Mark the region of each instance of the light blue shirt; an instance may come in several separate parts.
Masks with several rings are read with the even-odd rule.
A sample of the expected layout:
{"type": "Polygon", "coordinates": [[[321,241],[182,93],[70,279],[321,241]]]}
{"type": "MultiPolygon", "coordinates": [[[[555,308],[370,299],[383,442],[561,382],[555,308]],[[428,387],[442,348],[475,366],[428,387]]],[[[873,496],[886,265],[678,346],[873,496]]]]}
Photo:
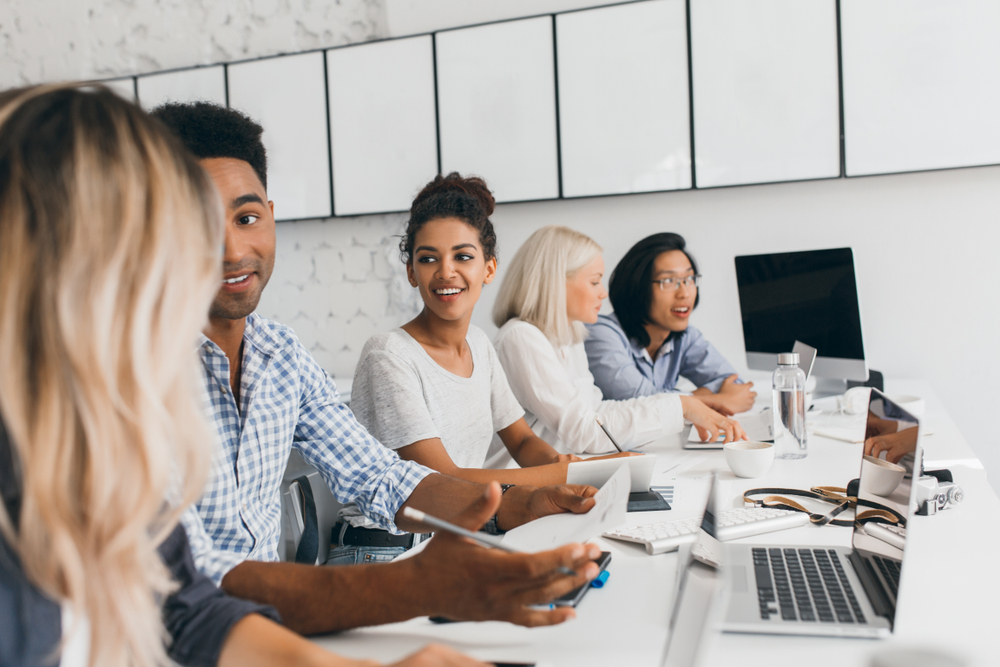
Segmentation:
{"type": "Polygon", "coordinates": [[[204,337],[200,348],[206,391],[205,401],[218,442],[212,473],[203,496],[183,517],[197,568],[219,584],[228,571],[245,560],[277,561],[281,517],[280,486],[291,449],[295,446],[307,462],[316,467],[341,503],[355,503],[378,527],[397,532],[393,515],[431,469],[401,459],[371,436],[342,402],[332,380],[304,348],[291,329],[252,314],[247,318],[244,339],[239,410],[229,387],[230,370],[227,356],[215,343],[204,337]]]}
{"type": "Polygon", "coordinates": [[[704,337],[696,328],[689,326],[685,331],[673,334],[660,348],[655,359],[651,358],[645,348],[637,341],[628,337],[614,314],[599,316],[595,324],[587,325],[589,336],[585,342],[590,370],[597,385],[608,400],[621,400],[674,391],[678,380],[682,376],[700,388],[705,387],[714,392],[718,391],[726,377],[736,373],[735,369],[704,337]]]}

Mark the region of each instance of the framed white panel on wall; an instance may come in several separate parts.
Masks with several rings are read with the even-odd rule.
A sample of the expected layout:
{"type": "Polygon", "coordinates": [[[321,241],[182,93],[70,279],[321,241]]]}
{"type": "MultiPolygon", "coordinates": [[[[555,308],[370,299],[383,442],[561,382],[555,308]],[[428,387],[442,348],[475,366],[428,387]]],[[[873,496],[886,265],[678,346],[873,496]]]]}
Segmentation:
{"type": "Polygon", "coordinates": [[[329,217],[332,213],[330,185],[328,124],[323,52],[313,52],[234,64],[228,67],[228,89],[230,106],[246,113],[264,127],[263,141],[268,154],[268,195],[274,202],[276,219],[283,220],[329,217]]]}
{"type": "Polygon", "coordinates": [[[99,82],[110,89],[118,95],[132,102],[136,102],[136,86],[134,77],[128,77],[116,79],[106,80],[99,82]]]}
{"type": "Polygon", "coordinates": [[[995,0],[841,0],[841,16],[846,176],[958,167],[1000,163],[1000,38],[1000,3],[995,0]]]}
{"type": "Polygon", "coordinates": [[[559,197],[552,17],[546,16],[438,33],[436,39],[438,98],[442,171],[483,176],[498,201],[517,201],[555,198],[559,197]]]}
{"type": "Polygon", "coordinates": [[[431,35],[328,50],[327,61],[335,215],[347,215],[408,210],[414,196],[438,171],[433,45],[431,35]]]}
{"type": "Polygon", "coordinates": [[[224,66],[215,66],[182,70],[137,77],[138,99],[143,108],[149,110],[167,102],[189,103],[199,101],[211,102],[222,106],[226,105],[225,75],[224,66]]]}
{"type": "Polygon", "coordinates": [[[562,194],[566,197],[682,189],[691,187],[689,93],[686,14],[685,0],[657,0],[556,15],[556,31],[562,183],[562,194]]]}
{"type": "Polygon", "coordinates": [[[836,177],[840,175],[840,113],[836,2],[832,0],[694,0],[690,1],[694,122],[695,179],[697,187],[707,187],[836,177]]]}

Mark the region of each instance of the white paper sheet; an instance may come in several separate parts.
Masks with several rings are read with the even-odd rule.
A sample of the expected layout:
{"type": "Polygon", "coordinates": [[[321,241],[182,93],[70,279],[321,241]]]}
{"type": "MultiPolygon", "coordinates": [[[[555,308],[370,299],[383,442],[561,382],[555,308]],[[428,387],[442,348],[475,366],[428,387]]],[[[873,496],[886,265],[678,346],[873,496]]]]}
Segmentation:
{"type": "Polygon", "coordinates": [[[649,490],[650,482],[657,459],[656,455],[644,455],[613,459],[589,460],[569,463],[566,484],[584,484],[601,488],[612,475],[616,472],[622,461],[628,464],[630,471],[631,483],[630,488],[631,492],[645,492],[649,490]]]}
{"type": "Polygon", "coordinates": [[[547,516],[525,524],[506,533],[503,539],[504,545],[529,552],[549,550],[573,542],[584,542],[601,533],[616,528],[626,522],[628,497],[630,490],[630,479],[629,466],[623,461],[618,469],[595,495],[596,504],[587,514],[574,514],[566,513],[547,516]]]}

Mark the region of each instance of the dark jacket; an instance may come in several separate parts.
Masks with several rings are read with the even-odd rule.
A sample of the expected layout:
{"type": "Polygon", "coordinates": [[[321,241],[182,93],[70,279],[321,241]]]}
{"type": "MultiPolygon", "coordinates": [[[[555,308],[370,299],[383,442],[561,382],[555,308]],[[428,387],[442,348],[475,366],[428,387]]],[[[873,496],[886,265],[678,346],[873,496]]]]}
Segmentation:
{"type": "MultiPolygon", "coordinates": [[[[169,656],[180,665],[215,666],[231,627],[246,615],[257,612],[278,621],[278,615],[272,608],[233,598],[225,594],[195,568],[184,530],[179,524],[159,548],[159,553],[180,588],[166,600],[163,609],[164,624],[172,640],[168,648],[169,656]]],[[[48,598],[27,579],[18,558],[0,535],[0,667],[37,667],[57,665],[52,658],[61,638],[61,610],[58,603],[48,598]]],[[[0,419],[0,494],[17,531],[20,511],[21,481],[19,466],[0,419]]]]}

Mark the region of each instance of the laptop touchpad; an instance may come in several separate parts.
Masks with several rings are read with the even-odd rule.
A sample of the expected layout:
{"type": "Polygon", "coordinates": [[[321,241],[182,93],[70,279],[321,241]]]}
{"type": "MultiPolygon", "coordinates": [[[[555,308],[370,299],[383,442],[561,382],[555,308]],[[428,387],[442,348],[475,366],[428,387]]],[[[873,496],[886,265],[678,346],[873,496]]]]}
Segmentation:
{"type": "Polygon", "coordinates": [[[733,566],[729,571],[731,592],[736,593],[742,593],[747,591],[746,566],[733,566]]]}

